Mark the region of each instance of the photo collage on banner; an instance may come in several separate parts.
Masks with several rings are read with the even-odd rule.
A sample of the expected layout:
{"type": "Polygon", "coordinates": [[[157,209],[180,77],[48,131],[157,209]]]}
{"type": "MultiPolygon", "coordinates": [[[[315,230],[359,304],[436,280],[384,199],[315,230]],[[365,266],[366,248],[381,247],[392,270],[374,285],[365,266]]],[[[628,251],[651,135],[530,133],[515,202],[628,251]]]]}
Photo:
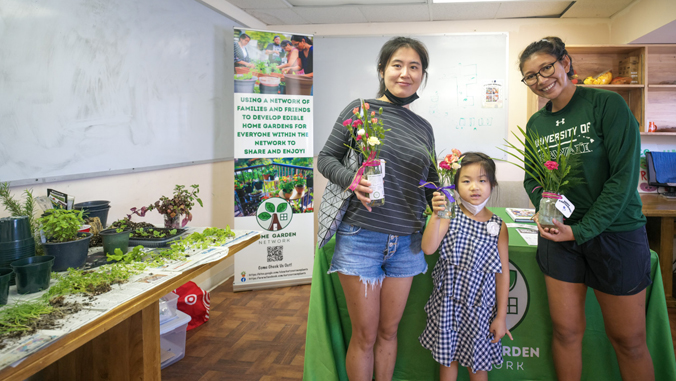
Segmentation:
{"type": "Polygon", "coordinates": [[[235,205],[235,229],[248,229],[261,231],[261,239],[235,255],[235,278],[233,286],[235,291],[310,283],[314,254],[313,165],[313,55],[312,36],[234,28],[234,137],[235,167],[234,171],[235,205]]]}

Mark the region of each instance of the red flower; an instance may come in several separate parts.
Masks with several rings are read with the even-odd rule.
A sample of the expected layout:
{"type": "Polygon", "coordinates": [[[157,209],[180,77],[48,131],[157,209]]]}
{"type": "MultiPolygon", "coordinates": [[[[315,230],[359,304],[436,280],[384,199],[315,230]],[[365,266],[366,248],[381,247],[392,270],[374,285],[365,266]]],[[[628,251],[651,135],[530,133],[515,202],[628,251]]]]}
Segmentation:
{"type": "Polygon", "coordinates": [[[458,157],[456,155],[452,154],[447,154],[444,160],[444,161],[449,164],[451,164],[457,161],[458,161],[458,157]]]}
{"type": "Polygon", "coordinates": [[[545,167],[549,170],[554,170],[558,169],[559,166],[557,162],[553,161],[548,161],[544,163],[545,167]]]}
{"type": "Polygon", "coordinates": [[[450,164],[445,161],[442,161],[439,163],[439,167],[442,169],[449,170],[451,169],[450,164]]]}
{"type": "Polygon", "coordinates": [[[352,121],[352,126],[356,128],[362,125],[363,124],[362,120],[358,119],[353,122],[352,121]]]}
{"type": "Polygon", "coordinates": [[[361,134],[360,136],[359,134],[356,138],[357,141],[361,140],[362,138],[361,134]]]}
{"type": "Polygon", "coordinates": [[[352,119],[348,119],[343,122],[343,126],[346,127],[350,126],[351,123],[352,125],[352,119]]]}

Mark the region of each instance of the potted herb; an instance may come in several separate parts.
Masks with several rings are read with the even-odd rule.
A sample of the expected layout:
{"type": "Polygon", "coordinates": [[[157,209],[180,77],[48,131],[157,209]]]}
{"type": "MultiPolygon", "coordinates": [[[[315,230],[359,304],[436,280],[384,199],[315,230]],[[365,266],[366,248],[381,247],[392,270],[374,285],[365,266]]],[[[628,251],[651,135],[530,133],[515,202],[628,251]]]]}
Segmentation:
{"type": "Polygon", "coordinates": [[[79,233],[78,231],[84,223],[82,210],[49,209],[37,221],[44,236],[45,240],[42,244],[46,254],[54,257],[53,271],[66,271],[69,267],[77,268],[83,265],[86,261],[88,253],[89,242],[93,233],[79,233]]]}
{"type": "Polygon", "coordinates": [[[236,193],[240,198],[243,198],[246,194],[245,190],[244,189],[244,184],[241,182],[236,180],[234,186],[236,193]]]}
{"type": "Polygon", "coordinates": [[[191,208],[197,203],[203,207],[202,200],[198,197],[199,191],[199,184],[191,185],[192,190],[188,190],[184,185],[176,185],[172,199],[166,196],[162,196],[159,200],[149,206],[145,206],[140,209],[134,208],[130,208],[132,214],[127,216],[129,220],[133,214],[143,217],[149,211],[156,210],[164,216],[165,223],[165,227],[171,229],[185,226],[192,219],[191,208]],[[181,216],[185,216],[181,222],[181,216]]]}
{"type": "Polygon", "coordinates": [[[251,72],[244,74],[234,74],[234,93],[254,93],[254,86],[256,82],[255,77],[254,79],[251,72]]]}
{"type": "Polygon", "coordinates": [[[302,173],[298,173],[293,176],[293,180],[294,186],[298,195],[302,195],[303,192],[305,188],[306,180],[303,175],[302,173]]]}
{"type": "Polygon", "coordinates": [[[285,199],[288,200],[291,198],[293,192],[294,186],[294,182],[292,178],[288,176],[285,176],[281,179],[280,184],[280,188],[285,199]]]}

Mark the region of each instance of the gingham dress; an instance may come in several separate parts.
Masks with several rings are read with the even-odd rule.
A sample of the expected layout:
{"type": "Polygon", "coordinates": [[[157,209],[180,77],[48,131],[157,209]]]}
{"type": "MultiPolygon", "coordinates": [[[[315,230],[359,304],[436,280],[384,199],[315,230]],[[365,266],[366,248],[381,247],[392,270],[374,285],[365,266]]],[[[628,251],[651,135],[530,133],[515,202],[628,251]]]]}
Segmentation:
{"type": "Polygon", "coordinates": [[[426,328],[418,339],[423,347],[431,351],[434,359],[439,363],[448,366],[454,361],[475,371],[490,371],[494,365],[503,363],[501,342],[491,343],[492,335],[488,330],[497,312],[495,284],[495,273],[501,273],[501,265],[497,245],[499,235],[492,236],[488,231],[488,225],[492,223],[501,228],[502,220],[494,214],[488,222],[480,222],[470,219],[456,206],[456,218],[452,219],[449,229],[441,244],[441,254],[432,273],[434,288],[425,310],[428,316],[426,328]]]}

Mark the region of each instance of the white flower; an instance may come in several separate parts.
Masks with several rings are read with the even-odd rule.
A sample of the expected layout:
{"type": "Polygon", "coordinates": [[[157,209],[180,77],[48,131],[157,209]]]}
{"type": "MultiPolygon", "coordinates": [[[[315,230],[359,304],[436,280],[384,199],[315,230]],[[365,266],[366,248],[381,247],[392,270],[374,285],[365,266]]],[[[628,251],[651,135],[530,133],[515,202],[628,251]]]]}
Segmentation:
{"type": "Polygon", "coordinates": [[[379,139],[377,137],[373,136],[368,138],[368,144],[372,146],[379,145],[380,143],[379,139]]]}
{"type": "Polygon", "coordinates": [[[488,233],[492,236],[496,236],[499,235],[500,230],[500,226],[495,222],[489,222],[487,225],[487,229],[488,233]]]}
{"type": "Polygon", "coordinates": [[[457,170],[461,168],[461,165],[458,163],[456,162],[451,165],[451,166],[453,170],[457,170]]]}
{"type": "Polygon", "coordinates": [[[365,129],[359,129],[357,133],[357,135],[361,136],[365,134],[365,129]]]}

